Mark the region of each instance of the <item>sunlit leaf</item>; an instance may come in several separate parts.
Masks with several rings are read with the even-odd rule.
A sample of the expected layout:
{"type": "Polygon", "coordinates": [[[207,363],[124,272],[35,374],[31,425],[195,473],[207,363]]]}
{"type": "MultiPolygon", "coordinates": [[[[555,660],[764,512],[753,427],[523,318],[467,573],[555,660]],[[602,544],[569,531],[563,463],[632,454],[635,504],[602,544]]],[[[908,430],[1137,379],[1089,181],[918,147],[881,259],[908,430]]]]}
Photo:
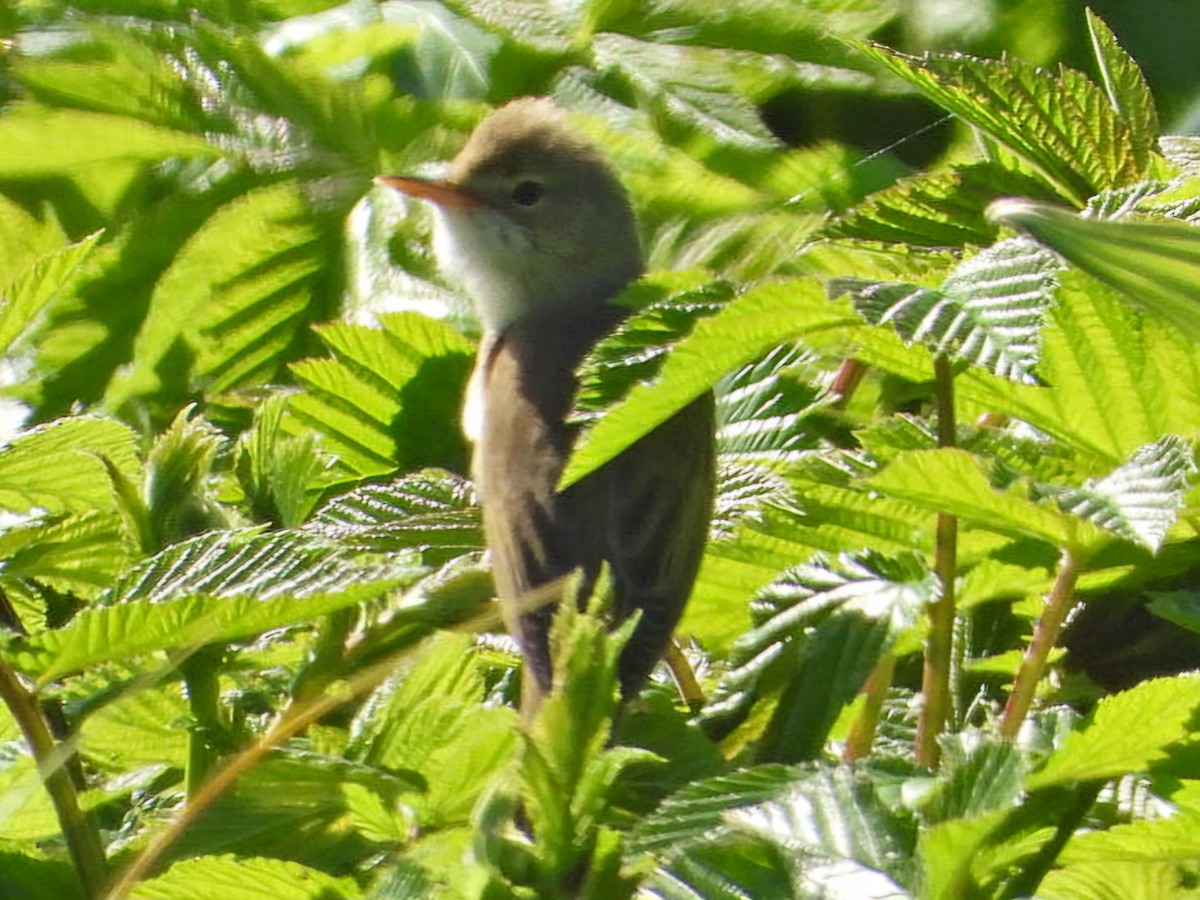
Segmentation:
{"type": "Polygon", "coordinates": [[[332,893],[344,898],[356,898],[363,895],[351,878],[336,878],[317,869],[284,860],[227,855],[223,856],[202,856],[177,862],[163,874],[135,886],[129,896],[138,900],[200,900],[215,890],[228,900],[320,900],[332,893]]]}
{"type": "Polygon", "coordinates": [[[1200,702],[1200,680],[1191,674],[1176,677],[1154,679],[1104,699],[1042,768],[1027,778],[1027,788],[1034,789],[1076,781],[1108,779],[1131,773],[1145,772],[1150,767],[1167,759],[1171,749],[1190,739],[1200,702]],[[1149,708],[1154,711],[1153,717],[1144,714],[1149,708]]]}
{"type": "Polygon", "coordinates": [[[1195,470],[1191,449],[1180,437],[1168,436],[1135,452],[1132,459],[1104,478],[1086,483],[1082,487],[1055,492],[1060,507],[1081,518],[1155,551],[1160,548],[1184,503],[1184,496],[1195,470]]]}
{"type": "Polygon", "coordinates": [[[864,51],[940,105],[1034,165],[1070,199],[1079,204],[1102,189],[1133,183],[1144,175],[1150,162],[1150,146],[1144,134],[1134,135],[1125,120],[1112,107],[1104,92],[1079,72],[1063,67],[1055,75],[1013,57],[993,61],[956,54],[930,54],[918,59],[877,46],[867,46],[864,51]]]}
{"type": "Polygon", "coordinates": [[[1010,492],[999,490],[990,484],[979,459],[960,449],[945,449],[914,451],[901,454],[870,482],[872,487],[891,496],[921,504],[932,511],[947,512],[978,525],[1007,534],[1036,536],[1059,547],[1069,541],[1072,533],[1068,516],[1010,492]]]}
{"type": "Polygon", "coordinates": [[[1200,340],[1200,321],[1197,311],[1200,300],[1200,231],[1172,220],[1148,221],[1114,221],[1080,217],[1065,209],[1019,200],[1001,200],[989,207],[989,215],[996,220],[1024,230],[1084,271],[1123,293],[1138,306],[1171,322],[1194,342],[1200,340]]]}
{"type": "Polygon", "coordinates": [[[202,135],[172,130],[125,117],[73,110],[51,110],[30,106],[6,115],[0,122],[0,141],[6,149],[0,161],[0,178],[41,178],[58,175],[72,175],[91,166],[119,161],[151,163],[174,157],[213,159],[219,155],[219,149],[202,135]]]}
{"type": "Polygon", "coordinates": [[[613,457],[713,386],[720,377],[789,339],[851,328],[861,324],[861,319],[843,304],[829,303],[816,281],[800,280],[761,285],[736,298],[717,315],[700,321],[690,335],[675,346],[654,385],[636,384],[622,403],[608,412],[581,440],[562,478],[563,486],[573,483],[613,457]]]}
{"type": "Polygon", "coordinates": [[[472,342],[448,325],[411,312],[381,316],[379,328],[347,324],[328,325],[318,332],[334,352],[334,359],[306,360],[293,364],[292,370],[306,391],[289,399],[291,414],[323,434],[323,446],[355,472],[366,475],[382,474],[396,468],[435,465],[465,470],[466,447],[458,424],[461,401],[471,360],[472,342]]]}
{"type": "Polygon", "coordinates": [[[856,772],[846,767],[815,771],[797,781],[779,796],[754,806],[735,809],[726,816],[733,827],[760,835],[788,852],[801,855],[805,861],[801,883],[815,891],[843,884],[864,892],[904,895],[900,886],[911,881],[911,862],[917,834],[914,820],[889,808],[880,798],[868,772],[856,772]]]}
{"type": "Polygon", "coordinates": [[[1100,73],[1113,107],[1130,126],[1131,140],[1149,149],[1153,149],[1159,134],[1159,125],[1155,100],[1141,70],[1133,59],[1118,43],[1115,35],[1090,7],[1085,12],[1092,43],[1100,68],[1100,73]]]}
{"type": "Polygon", "coordinates": [[[1075,450],[1086,470],[1098,476],[1125,462],[1138,447],[1153,442],[1166,433],[1189,434],[1200,426],[1200,359],[1194,351],[1194,342],[1169,325],[1137,313],[1116,294],[1078,272],[1070,269],[1060,274],[1061,285],[1042,336],[1042,356],[1038,372],[1046,387],[1021,386],[972,368],[956,378],[956,393],[960,401],[969,400],[975,409],[1008,415],[1026,422],[1075,450]]]}
{"type": "Polygon", "coordinates": [[[870,322],[893,325],[904,340],[926,344],[936,353],[959,358],[1013,380],[1032,383],[1039,355],[1041,327],[1056,285],[1054,257],[1026,239],[1003,241],[966,260],[949,275],[938,290],[908,284],[839,279],[830,284],[831,295],[849,292],[855,306],[870,322]]]}
{"type": "Polygon", "coordinates": [[[482,550],[484,545],[479,510],[473,488],[466,480],[446,473],[427,471],[403,477],[390,483],[364,485],[347,494],[335,498],[318,511],[304,530],[324,536],[346,546],[381,552],[412,548],[420,551],[428,563],[440,562],[471,551],[482,550]]]}
{"type": "Polygon", "coordinates": [[[763,761],[792,762],[816,757],[843,706],[857,694],[881,653],[889,649],[901,633],[915,622],[922,609],[938,595],[935,579],[918,557],[909,553],[893,559],[869,552],[830,559],[819,556],[782,574],[775,582],[758,592],[751,605],[755,628],[741,637],[733,649],[731,670],[721,681],[704,715],[715,722],[744,711],[749,704],[776,693],[781,694],[758,748],[763,761]]]}
{"type": "Polygon", "coordinates": [[[871,194],[848,213],[835,219],[823,229],[822,234],[832,238],[851,238],[870,241],[891,241],[937,248],[974,244],[984,246],[994,243],[998,229],[982,215],[991,201],[1006,196],[1027,196],[1050,200],[1053,196],[1044,183],[1026,174],[1010,171],[989,163],[979,163],[902,179],[889,188],[871,194]]]}
{"type": "Polygon", "coordinates": [[[115,503],[104,460],[127,473],[133,473],[138,465],[135,434],[126,426],[111,420],[82,416],[55,421],[26,431],[0,450],[0,505],[11,511],[26,511],[38,506],[51,513],[83,512],[95,509],[115,510],[115,503]]]}
{"type": "Polygon", "coordinates": [[[409,581],[413,573],[398,562],[390,566],[368,566],[352,561],[345,552],[325,543],[284,535],[242,536],[231,533],[215,533],[179,544],[150,559],[112,587],[97,606],[81,612],[67,626],[32,638],[20,654],[21,664],[45,681],[102,660],[117,660],[148,653],[246,637],[372,599],[409,581]]]}

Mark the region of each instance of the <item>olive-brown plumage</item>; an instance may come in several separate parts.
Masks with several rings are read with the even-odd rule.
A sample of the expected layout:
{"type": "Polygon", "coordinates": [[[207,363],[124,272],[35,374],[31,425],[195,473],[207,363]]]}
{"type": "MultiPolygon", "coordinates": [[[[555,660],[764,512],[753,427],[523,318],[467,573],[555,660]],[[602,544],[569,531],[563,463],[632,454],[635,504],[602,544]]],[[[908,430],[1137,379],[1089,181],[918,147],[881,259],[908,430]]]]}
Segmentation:
{"type": "Polygon", "coordinates": [[[524,99],[500,108],[479,125],[441,182],[388,176],[380,181],[435,204],[435,252],[442,268],[471,294],[485,328],[464,411],[464,427],[475,444],[473,470],[480,492],[496,587],[532,678],[526,678],[526,698],[532,702],[551,688],[552,668],[548,640],[553,604],[527,610],[530,593],[577,570],[582,572],[579,602],[590,594],[604,562],[610,566],[615,618],[620,620],[641,609],[641,619],[622,655],[620,673],[623,694],[633,695],[658,662],[682,613],[700,562],[711,511],[714,474],[712,395],[698,399],[596,472],[561,493],[556,489],[576,435],[567,421],[576,391],[575,369],[591,347],[618,325],[625,313],[609,301],[643,271],[635,223],[626,193],[598,149],[569,128],[563,113],[548,101],[524,99]]]}

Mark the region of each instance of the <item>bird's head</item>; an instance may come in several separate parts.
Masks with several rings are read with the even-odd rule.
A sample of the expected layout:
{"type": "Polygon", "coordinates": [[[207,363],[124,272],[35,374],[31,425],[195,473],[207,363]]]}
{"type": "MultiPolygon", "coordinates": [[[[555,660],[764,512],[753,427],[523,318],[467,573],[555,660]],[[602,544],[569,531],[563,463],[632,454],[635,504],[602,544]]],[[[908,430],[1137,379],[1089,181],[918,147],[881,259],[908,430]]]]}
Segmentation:
{"type": "Polygon", "coordinates": [[[634,218],[625,190],[596,146],[571,129],[562,110],[545,99],[520,99],[493,112],[478,126],[451,165],[447,178],[437,181],[391,176],[378,180],[407,194],[433,202],[436,212],[434,250],[446,275],[461,282],[472,297],[487,328],[497,331],[527,316],[572,310],[592,311],[640,274],[642,265],[634,218]]]}

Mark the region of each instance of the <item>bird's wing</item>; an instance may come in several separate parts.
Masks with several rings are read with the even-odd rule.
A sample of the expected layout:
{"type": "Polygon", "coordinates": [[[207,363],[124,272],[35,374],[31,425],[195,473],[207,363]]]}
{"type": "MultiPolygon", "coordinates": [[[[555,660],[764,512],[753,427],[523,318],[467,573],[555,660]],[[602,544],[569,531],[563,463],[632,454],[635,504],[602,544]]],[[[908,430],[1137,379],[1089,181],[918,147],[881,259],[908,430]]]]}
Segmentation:
{"type": "Polygon", "coordinates": [[[659,661],[684,610],[700,564],[711,516],[715,482],[714,399],[708,392],[619,455],[595,474],[603,476],[607,498],[606,531],[607,554],[614,587],[616,614],[621,619],[641,609],[641,618],[620,660],[622,691],[627,697],[635,693],[659,661]]]}
{"type": "Polygon", "coordinates": [[[585,582],[591,583],[599,568],[599,542],[587,539],[587,489],[560,494],[556,488],[572,444],[572,432],[564,422],[574,395],[573,367],[582,351],[570,345],[582,343],[582,337],[522,325],[507,330],[482,346],[475,379],[484,410],[474,460],[475,477],[480,487],[487,540],[492,556],[493,577],[505,612],[506,623],[542,693],[549,690],[553,676],[547,637],[557,598],[539,590],[582,567],[585,582]]]}

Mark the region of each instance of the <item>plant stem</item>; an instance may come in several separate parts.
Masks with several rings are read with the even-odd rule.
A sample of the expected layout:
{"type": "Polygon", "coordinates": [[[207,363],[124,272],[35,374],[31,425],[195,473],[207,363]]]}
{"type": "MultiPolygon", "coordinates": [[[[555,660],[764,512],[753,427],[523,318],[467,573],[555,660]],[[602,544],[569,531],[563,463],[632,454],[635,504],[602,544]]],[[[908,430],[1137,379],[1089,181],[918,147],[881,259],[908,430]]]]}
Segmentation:
{"type": "Polygon", "coordinates": [[[219,740],[223,728],[220,718],[220,697],[219,674],[223,647],[204,647],[180,662],[180,669],[184,677],[189,705],[194,721],[189,735],[185,782],[188,801],[194,800],[220,755],[219,740]]]}
{"type": "MultiPolygon", "coordinates": [[[[916,743],[917,763],[933,770],[941,757],[938,739],[946,724],[951,704],[951,672],[956,611],[955,584],[957,565],[957,520],[955,516],[939,512],[936,525],[935,570],[941,585],[941,596],[928,608],[929,632],[926,640],[922,688],[924,704],[918,724],[916,743]]],[[[935,395],[938,445],[943,448],[956,446],[953,373],[950,359],[938,355],[935,359],[935,395]]]]}
{"type": "Polygon", "coordinates": [[[851,726],[843,753],[843,760],[850,761],[865,758],[869,753],[873,743],[878,723],[894,674],[896,659],[892,653],[886,651],[880,657],[860,692],[865,698],[865,702],[860,713],[851,726]]]}
{"type": "Polygon", "coordinates": [[[833,406],[837,409],[845,409],[851,401],[854,394],[868,370],[869,366],[852,358],[848,358],[843,361],[835,374],[830,387],[830,393],[838,397],[833,406]]]}
{"type": "Polygon", "coordinates": [[[95,898],[100,897],[106,878],[105,861],[98,833],[89,818],[80,808],[77,794],[65,765],[71,753],[54,741],[47,723],[43,717],[36,696],[22,684],[17,673],[0,657],[0,696],[23,733],[49,795],[65,839],[84,897],[95,898]]]}
{"type": "Polygon", "coordinates": [[[1012,692],[1006,704],[1000,727],[1001,735],[1006,738],[1015,738],[1030,709],[1038,684],[1044,673],[1048,657],[1055,645],[1068,614],[1075,604],[1074,590],[1079,574],[1078,562],[1070,550],[1065,550],[1062,556],[1055,581],[1015,679],[1012,692]]]}
{"type": "Polygon", "coordinates": [[[317,638],[315,654],[312,660],[299,674],[290,699],[291,703],[301,703],[322,693],[327,685],[337,678],[339,672],[343,670],[346,659],[348,637],[353,629],[358,613],[353,609],[345,609],[333,613],[326,617],[317,638]]]}

